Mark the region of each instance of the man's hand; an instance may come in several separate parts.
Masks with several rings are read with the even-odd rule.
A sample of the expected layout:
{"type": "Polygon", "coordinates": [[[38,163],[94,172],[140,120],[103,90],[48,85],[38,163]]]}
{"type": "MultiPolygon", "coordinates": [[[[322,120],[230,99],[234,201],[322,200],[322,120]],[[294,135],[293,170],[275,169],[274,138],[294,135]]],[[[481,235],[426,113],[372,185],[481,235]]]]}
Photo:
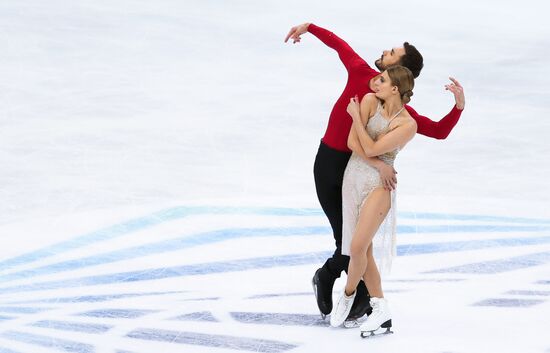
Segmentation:
{"type": "Polygon", "coordinates": [[[450,84],[445,85],[445,89],[450,91],[454,94],[456,105],[459,110],[463,110],[465,105],[465,97],[464,93],[463,88],[457,80],[451,77],[448,78],[453,82],[450,84]]]}
{"type": "Polygon", "coordinates": [[[310,23],[305,23],[300,25],[292,27],[287,35],[285,39],[285,43],[289,40],[287,39],[291,39],[293,40],[293,44],[297,43],[301,41],[301,37],[300,36],[308,31],[308,28],[310,23]]]}
{"type": "Polygon", "coordinates": [[[379,172],[380,178],[385,189],[391,191],[395,189],[396,188],[397,180],[396,176],[397,172],[395,170],[392,166],[382,162],[377,168],[379,172]]]}

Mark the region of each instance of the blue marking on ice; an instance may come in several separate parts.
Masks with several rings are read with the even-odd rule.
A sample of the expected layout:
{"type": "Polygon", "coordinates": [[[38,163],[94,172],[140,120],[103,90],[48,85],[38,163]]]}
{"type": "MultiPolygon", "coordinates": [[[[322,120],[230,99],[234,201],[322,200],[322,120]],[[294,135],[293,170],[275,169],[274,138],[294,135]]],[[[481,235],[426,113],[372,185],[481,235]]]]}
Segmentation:
{"type": "Polygon", "coordinates": [[[510,238],[488,239],[480,239],[465,241],[417,244],[401,245],[397,247],[397,255],[402,256],[434,253],[464,251],[476,250],[488,248],[500,247],[521,246],[536,245],[550,243],[550,236],[543,237],[532,237],[510,238]]]}
{"type": "Polygon", "coordinates": [[[195,312],[182,315],[172,318],[172,320],[185,321],[197,321],[214,322],[218,322],[220,321],[216,319],[211,312],[205,311],[201,311],[203,312],[195,312]]]}
{"type": "Polygon", "coordinates": [[[16,318],[17,317],[6,316],[0,315],[0,321],[11,320],[16,318]]]}
{"type": "Polygon", "coordinates": [[[198,298],[193,298],[183,299],[180,301],[215,301],[220,299],[220,297],[200,297],[198,298]]]}
{"type": "Polygon", "coordinates": [[[213,215],[220,214],[248,214],[265,215],[288,216],[313,216],[322,215],[322,211],[318,209],[271,208],[267,207],[263,208],[216,207],[208,206],[202,207],[177,207],[164,210],[142,217],[137,218],[77,237],[70,240],[54,244],[42,249],[11,258],[0,262],[0,270],[6,269],[18,265],[28,263],[79,248],[84,246],[118,237],[134,232],[146,229],[165,222],[179,219],[193,215],[209,214],[213,215]]]}
{"type": "Polygon", "coordinates": [[[536,253],[515,257],[497,260],[474,263],[426,272],[427,273],[459,273],[482,274],[490,274],[511,271],[541,265],[550,262],[550,252],[544,252],[540,253],[536,253]]]}
{"type": "Polygon", "coordinates": [[[16,331],[8,331],[0,333],[0,337],[22,342],[28,344],[36,345],[61,350],[68,352],[85,353],[91,353],[95,352],[94,346],[82,343],[53,337],[38,335],[16,331]]]}
{"type": "MultiPolygon", "coordinates": [[[[166,267],[96,276],[83,277],[74,279],[37,283],[0,288],[0,293],[7,293],[53,289],[72,287],[158,279],[186,276],[239,271],[253,269],[311,264],[321,262],[329,256],[331,252],[317,252],[256,258],[170,267],[166,267]]],[[[494,248],[498,246],[512,246],[542,244],[549,242],[550,237],[540,237],[534,238],[525,237],[508,239],[476,240],[464,242],[435,243],[412,245],[402,245],[397,248],[398,255],[405,256],[439,252],[476,250],[486,248],[494,248]]],[[[520,267],[526,261],[536,260],[539,258],[522,258],[517,261],[511,259],[494,262],[483,263],[479,266],[490,266],[484,270],[488,273],[512,270],[520,267]]],[[[479,272],[478,264],[457,267],[457,269],[444,269],[431,272],[437,273],[442,272],[459,272],[463,271],[474,273],[479,272]]],[[[540,255],[543,260],[548,256],[540,255]]]]}
{"type": "Polygon", "coordinates": [[[114,251],[98,255],[94,255],[48,265],[33,269],[16,272],[0,276],[0,282],[23,278],[27,278],[40,275],[56,273],[99,265],[156,254],[207,244],[238,238],[253,237],[260,237],[304,235],[324,234],[330,232],[330,228],[326,227],[290,227],[288,228],[247,228],[225,229],[191,235],[180,238],[167,240],[114,251]]]}
{"type": "Polygon", "coordinates": [[[119,299],[136,297],[145,296],[152,296],[174,294],[186,293],[186,291],[170,291],[166,292],[156,292],[134,293],[119,294],[99,295],[80,296],[70,297],[41,299],[20,301],[14,302],[8,302],[13,304],[30,303],[68,303],[91,302],[98,302],[109,301],[119,299]]]}
{"type": "Polygon", "coordinates": [[[529,307],[535,305],[540,304],[544,302],[544,300],[528,299],[516,299],[494,298],[490,298],[473,304],[475,306],[483,306],[506,307],[529,307]]]}
{"type": "MultiPolygon", "coordinates": [[[[77,237],[67,241],[60,242],[38,250],[17,256],[0,262],[0,271],[14,266],[32,262],[56,255],[88,245],[122,236],[133,232],[146,229],[162,223],[195,215],[207,214],[211,215],[232,214],[247,214],[281,216],[323,216],[323,212],[319,209],[313,208],[305,208],[301,209],[295,208],[251,207],[231,207],[192,206],[188,207],[177,207],[164,210],[145,216],[137,218],[77,237]]],[[[550,220],[472,215],[462,215],[429,213],[399,212],[400,217],[414,219],[451,220],[494,221],[514,223],[521,223],[534,224],[539,223],[550,224],[550,220]]],[[[497,226],[494,231],[506,231],[497,229],[513,229],[507,226],[497,226]]],[[[447,227],[443,227],[441,231],[449,231],[447,227]]],[[[418,227],[413,227],[417,232],[418,227]]]]}
{"type": "Polygon", "coordinates": [[[286,255],[274,257],[267,257],[246,259],[220,262],[197,264],[171,267],[165,267],[136,271],[126,272],[104,275],[76,278],[67,280],[53,281],[8,287],[0,288],[0,293],[7,293],[76,287],[104,284],[131,282],[196,275],[227,272],[240,271],[251,269],[268,268],[282,266],[292,266],[322,262],[331,252],[319,252],[317,253],[310,253],[286,255]]]}
{"type": "Polygon", "coordinates": [[[101,324],[97,324],[76,322],[59,321],[51,320],[42,320],[28,325],[38,327],[49,328],[58,330],[91,333],[99,334],[104,333],[111,329],[113,326],[101,324]]]}
{"type": "Polygon", "coordinates": [[[158,312],[154,310],[125,309],[102,309],[100,310],[96,310],[75,314],[75,316],[97,317],[100,318],[120,318],[131,319],[141,317],[148,314],[158,312]]]}
{"type": "Polygon", "coordinates": [[[438,233],[476,233],[499,232],[534,232],[550,230],[550,226],[540,225],[518,225],[520,226],[512,225],[471,225],[450,224],[446,225],[405,225],[397,226],[397,234],[409,234],[438,233]]]}
{"type": "Polygon", "coordinates": [[[321,326],[326,327],[330,324],[319,316],[321,315],[281,313],[270,313],[248,312],[230,312],[231,317],[237,321],[244,323],[265,324],[286,326],[290,325],[299,326],[321,326]]]}
{"type": "Polygon", "coordinates": [[[511,290],[505,293],[506,294],[515,295],[519,295],[538,296],[550,296],[550,291],[530,290],[511,290]]]}
{"type": "Polygon", "coordinates": [[[467,221],[499,222],[512,223],[521,223],[534,224],[538,223],[543,224],[550,224],[550,219],[537,219],[517,217],[490,216],[484,215],[480,215],[450,214],[438,213],[422,212],[418,213],[414,212],[398,212],[398,218],[418,219],[435,220],[444,220],[467,221]]]}
{"type": "Polygon", "coordinates": [[[259,299],[277,297],[299,296],[311,296],[311,292],[300,292],[298,293],[281,293],[263,294],[255,295],[247,297],[247,299],[259,299]]]}
{"type": "Polygon", "coordinates": [[[20,352],[9,349],[4,347],[0,347],[0,353],[20,353],[20,352]]]}
{"type": "MultiPolygon", "coordinates": [[[[215,243],[231,239],[251,237],[296,236],[312,235],[330,233],[330,227],[289,227],[287,228],[247,228],[225,229],[190,235],[175,239],[171,239],[110,252],[56,263],[36,268],[12,273],[0,276],[0,282],[68,271],[156,254],[184,249],[196,246],[215,243]]],[[[399,255],[407,254],[452,251],[459,251],[461,246],[471,249],[478,249],[490,246],[508,246],[538,244],[550,242],[550,237],[541,237],[537,238],[522,238],[470,241],[449,243],[447,250],[440,243],[430,244],[407,245],[407,251],[401,246],[399,255]]],[[[549,227],[533,226],[506,226],[484,225],[451,225],[447,226],[398,226],[398,234],[414,233],[485,232],[532,231],[538,231],[549,227]]]]}
{"type": "Polygon", "coordinates": [[[167,342],[208,347],[226,348],[244,351],[275,353],[284,352],[296,348],[297,345],[278,341],[252,338],[220,335],[215,335],[192,332],[173,331],[165,330],[140,328],[128,333],[127,337],[146,340],[167,342]]]}
{"type": "Polygon", "coordinates": [[[0,307],[0,312],[9,313],[10,313],[33,314],[49,310],[51,310],[51,308],[43,308],[23,307],[0,307]]]}

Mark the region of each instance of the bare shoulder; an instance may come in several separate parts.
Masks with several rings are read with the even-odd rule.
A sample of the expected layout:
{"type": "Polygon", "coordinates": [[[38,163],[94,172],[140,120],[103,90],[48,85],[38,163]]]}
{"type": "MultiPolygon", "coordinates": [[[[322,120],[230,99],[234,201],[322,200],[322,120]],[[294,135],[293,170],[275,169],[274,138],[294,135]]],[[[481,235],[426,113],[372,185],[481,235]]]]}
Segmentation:
{"type": "Polygon", "coordinates": [[[361,109],[365,109],[368,111],[372,112],[376,111],[376,109],[378,105],[379,100],[378,99],[374,93],[368,93],[362,98],[361,103],[361,109]]]}
{"type": "Polygon", "coordinates": [[[404,118],[402,125],[404,129],[405,129],[412,134],[416,134],[418,128],[417,123],[413,118],[409,116],[410,117],[404,118]]]}
{"type": "Polygon", "coordinates": [[[374,93],[367,93],[362,99],[361,104],[368,104],[372,105],[373,104],[376,106],[378,103],[378,99],[374,93]]]}
{"type": "Polygon", "coordinates": [[[389,130],[393,130],[398,127],[416,132],[417,128],[417,124],[415,119],[410,115],[406,109],[399,114],[399,115],[392,123],[389,130]]]}
{"type": "Polygon", "coordinates": [[[417,125],[416,121],[405,108],[400,115],[399,118],[402,119],[402,123],[408,125],[408,124],[412,125],[416,127],[417,125]]]}

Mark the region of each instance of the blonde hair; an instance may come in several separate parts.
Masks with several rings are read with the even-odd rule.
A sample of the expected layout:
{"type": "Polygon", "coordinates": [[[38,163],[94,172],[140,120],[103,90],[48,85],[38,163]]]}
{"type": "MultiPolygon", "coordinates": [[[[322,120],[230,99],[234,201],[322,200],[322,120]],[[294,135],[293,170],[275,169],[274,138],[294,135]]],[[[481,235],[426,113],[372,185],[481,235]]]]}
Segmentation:
{"type": "Polygon", "coordinates": [[[398,90],[401,96],[401,101],[405,104],[409,103],[413,95],[414,81],[414,77],[412,72],[407,68],[403,66],[398,65],[387,68],[388,75],[391,81],[391,84],[398,87],[398,90]]]}

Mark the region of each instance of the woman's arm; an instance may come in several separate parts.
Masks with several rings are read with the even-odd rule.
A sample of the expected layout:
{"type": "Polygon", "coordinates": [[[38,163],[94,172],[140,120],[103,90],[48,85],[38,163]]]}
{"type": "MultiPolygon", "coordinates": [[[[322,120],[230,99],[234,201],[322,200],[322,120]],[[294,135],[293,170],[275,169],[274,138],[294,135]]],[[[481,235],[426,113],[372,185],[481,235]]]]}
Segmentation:
{"type": "Polygon", "coordinates": [[[399,126],[385,135],[377,141],[372,140],[365,130],[362,122],[365,116],[370,117],[375,109],[378,102],[374,94],[367,94],[363,99],[360,106],[356,98],[352,98],[347,110],[353,119],[352,129],[354,129],[360,142],[361,146],[367,157],[371,157],[378,156],[396,149],[405,145],[416,134],[416,123],[412,120],[399,126]]]}
{"type": "MultiPolygon", "coordinates": [[[[352,128],[348,136],[347,146],[355,153],[365,160],[369,165],[377,169],[384,164],[386,164],[376,157],[370,157],[366,156],[358,137],[356,131],[352,128]]],[[[363,126],[365,126],[366,122],[362,121],[363,126]]]]}
{"type": "Polygon", "coordinates": [[[385,189],[390,190],[390,191],[395,189],[397,182],[396,176],[397,172],[392,165],[386,163],[377,157],[367,157],[363,149],[362,148],[356,133],[354,129],[352,128],[348,137],[348,147],[355,153],[365,160],[367,164],[376,169],[379,173],[381,181],[385,189]]]}
{"type": "MultiPolygon", "coordinates": [[[[376,162],[381,160],[375,157],[366,156],[364,151],[362,147],[358,136],[356,130],[352,127],[349,132],[347,143],[348,148],[366,160],[368,164],[376,168],[376,167],[381,165],[376,162]]],[[[368,114],[361,114],[361,123],[363,127],[367,124],[369,116],[368,114]]]]}

